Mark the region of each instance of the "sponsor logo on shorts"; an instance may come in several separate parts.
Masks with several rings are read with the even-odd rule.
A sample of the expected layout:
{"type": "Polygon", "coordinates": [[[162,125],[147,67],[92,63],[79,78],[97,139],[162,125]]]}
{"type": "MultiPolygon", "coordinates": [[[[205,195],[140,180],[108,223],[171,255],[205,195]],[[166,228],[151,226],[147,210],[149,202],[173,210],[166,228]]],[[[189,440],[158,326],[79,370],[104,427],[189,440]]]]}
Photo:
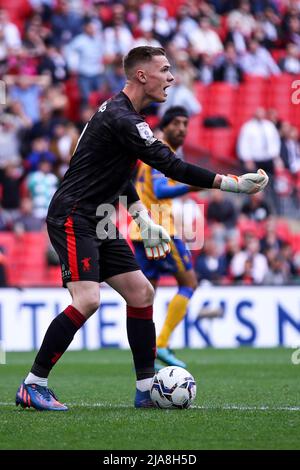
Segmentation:
{"type": "Polygon", "coordinates": [[[66,265],[62,264],[62,277],[64,281],[72,279],[71,278],[71,273],[70,269],[66,265]]]}

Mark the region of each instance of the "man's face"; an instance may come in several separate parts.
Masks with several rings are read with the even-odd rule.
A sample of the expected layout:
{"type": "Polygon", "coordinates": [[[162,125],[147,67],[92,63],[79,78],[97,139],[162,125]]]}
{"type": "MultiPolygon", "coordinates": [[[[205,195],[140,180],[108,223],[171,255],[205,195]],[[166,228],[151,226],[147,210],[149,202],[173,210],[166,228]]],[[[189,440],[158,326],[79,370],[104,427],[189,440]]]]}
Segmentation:
{"type": "Polygon", "coordinates": [[[187,134],[188,122],[188,118],[183,116],[177,116],[163,129],[164,139],[175,149],[183,145],[185,138],[187,134]]]}
{"type": "Polygon", "coordinates": [[[174,80],[174,78],[170,71],[170,65],[168,60],[165,56],[161,55],[159,56],[154,56],[151,61],[146,63],[140,68],[138,72],[140,79],[144,84],[144,90],[147,97],[151,101],[160,102],[165,102],[167,98],[167,94],[166,90],[171,84],[174,80]]]}

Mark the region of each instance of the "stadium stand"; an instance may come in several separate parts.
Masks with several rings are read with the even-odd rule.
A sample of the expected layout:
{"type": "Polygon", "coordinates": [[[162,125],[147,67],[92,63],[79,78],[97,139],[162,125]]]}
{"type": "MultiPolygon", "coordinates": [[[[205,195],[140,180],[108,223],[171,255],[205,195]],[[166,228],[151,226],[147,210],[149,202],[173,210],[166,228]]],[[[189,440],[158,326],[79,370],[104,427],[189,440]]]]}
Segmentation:
{"type": "MultiPolygon", "coordinates": [[[[60,285],[59,267],[47,263],[48,240],[44,229],[32,233],[28,230],[35,225],[38,214],[33,204],[32,213],[23,213],[22,204],[17,208],[3,207],[2,190],[7,182],[6,172],[9,167],[9,184],[16,186],[14,178],[21,184],[21,199],[31,197],[28,185],[31,168],[27,158],[33,154],[42,160],[49,157],[50,153],[56,158],[49,171],[61,180],[68,165],[74,145],[86,122],[102,101],[111,96],[124,77],[120,76],[120,60],[125,44],[133,48],[137,39],[154,40],[166,48],[175,74],[179,70],[181,79],[201,105],[201,112],[190,116],[189,131],[184,150],[186,158],[221,172],[241,172],[241,165],[237,155],[236,146],[242,124],[253,118],[258,107],[263,107],[277,128],[281,139],[281,148],[274,178],[276,202],[269,216],[277,220],[276,227],[278,236],[290,245],[292,270],[291,282],[298,281],[300,268],[296,265],[300,248],[299,223],[300,193],[300,148],[298,134],[300,130],[300,107],[298,102],[300,73],[300,31],[290,31],[290,18],[300,18],[300,8],[289,2],[279,0],[266,2],[276,16],[269,15],[264,1],[250,2],[251,12],[244,18],[238,2],[167,0],[150,2],[134,0],[117,2],[101,2],[90,0],[48,0],[15,0],[11,2],[0,0],[0,27],[3,33],[0,39],[0,77],[6,84],[6,103],[0,106],[0,243],[3,249],[8,285],[31,286],[60,285]],[[201,30],[203,17],[209,20],[209,31],[216,33],[224,49],[215,54],[209,48],[200,53],[193,48],[191,38],[195,32],[205,37],[206,32],[201,30]],[[86,86],[90,80],[78,66],[96,58],[98,66],[100,88],[89,93],[88,103],[84,102],[81,92],[83,79],[86,86]],[[95,25],[93,35],[99,38],[91,57],[83,47],[76,56],[75,38],[85,34],[87,19],[95,25]],[[112,48],[106,38],[121,31],[123,39],[112,48]],[[180,51],[188,59],[183,70],[179,60],[180,51]],[[233,26],[232,17],[238,22],[241,17],[245,19],[238,30],[233,26]],[[259,42],[256,52],[251,51],[250,38],[259,42]],[[146,39],[145,31],[151,29],[151,39],[146,39]],[[228,51],[228,44],[233,45],[234,51],[228,51]],[[41,106],[32,106],[33,100],[41,106]]],[[[264,223],[252,220],[240,212],[243,200],[233,199],[239,216],[237,227],[242,249],[244,236],[251,233],[260,240],[264,237],[264,223]]],[[[155,105],[147,113],[146,118],[152,128],[158,126],[160,113],[155,105]]],[[[215,226],[207,226],[205,235],[217,241],[218,237],[215,226]]],[[[207,205],[210,199],[209,193],[200,198],[207,205]]],[[[225,238],[231,237],[225,229],[225,238]]]]}

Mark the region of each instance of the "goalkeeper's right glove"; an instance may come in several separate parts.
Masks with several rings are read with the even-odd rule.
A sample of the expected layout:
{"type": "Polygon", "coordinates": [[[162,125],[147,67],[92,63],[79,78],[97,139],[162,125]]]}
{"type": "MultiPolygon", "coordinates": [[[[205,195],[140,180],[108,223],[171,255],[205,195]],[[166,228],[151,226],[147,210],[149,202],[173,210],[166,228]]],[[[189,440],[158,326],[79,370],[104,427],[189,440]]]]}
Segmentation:
{"type": "Polygon", "coordinates": [[[248,173],[240,176],[232,175],[222,176],[222,180],[220,188],[223,191],[239,193],[253,194],[263,190],[267,186],[269,179],[267,175],[264,170],[260,169],[255,173],[248,173]]]}
{"type": "Polygon", "coordinates": [[[144,245],[147,258],[151,260],[155,259],[165,258],[171,250],[170,245],[171,240],[169,235],[165,229],[161,226],[154,223],[150,217],[147,210],[140,210],[142,211],[137,211],[132,214],[132,217],[139,227],[142,240],[144,245]]]}

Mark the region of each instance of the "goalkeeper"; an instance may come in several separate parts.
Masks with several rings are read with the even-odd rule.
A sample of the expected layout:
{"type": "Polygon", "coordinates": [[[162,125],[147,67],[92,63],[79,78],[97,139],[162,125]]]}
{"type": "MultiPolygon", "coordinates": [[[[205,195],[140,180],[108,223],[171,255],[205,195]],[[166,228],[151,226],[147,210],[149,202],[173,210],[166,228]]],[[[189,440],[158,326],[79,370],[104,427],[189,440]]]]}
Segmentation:
{"type": "Polygon", "coordinates": [[[120,236],[108,236],[101,219],[109,206],[116,203],[121,195],[127,196],[130,213],[140,227],[146,253],[156,258],[165,256],[169,251],[169,236],[163,228],[153,223],[130,181],[135,164],[139,159],[170,177],[183,183],[204,188],[220,188],[227,191],[254,193],[263,189],[267,183],[267,175],[258,173],[239,177],[223,176],[184,162],[177,158],[167,146],[155,139],[150,129],[138,112],[152,102],[166,102],[167,90],[174,80],[170,70],[170,65],[163,49],[147,46],[133,48],[124,59],[124,67],[127,80],[124,90],[103,104],[87,124],[80,137],[69,167],[60,186],[53,197],[48,211],[47,224],[50,239],[61,260],[63,285],[67,287],[72,297],[72,303],[51,322],[29,373],[18,389],[16,396],[16,404],[41,410],[65,411],[69,408],[60,402],[48,385],[48,377],[53,367],[69,346],[75,334],[98,308],[100,303],[99,283],[105,281],[124,297],[127,304],[127,333],[136,372],[135,408],[151,407],[149,389],[154,370],[156,343],[155,329],[152,317],[154,291],[152,285],[142,273],[126,241],[120,236]]]}

